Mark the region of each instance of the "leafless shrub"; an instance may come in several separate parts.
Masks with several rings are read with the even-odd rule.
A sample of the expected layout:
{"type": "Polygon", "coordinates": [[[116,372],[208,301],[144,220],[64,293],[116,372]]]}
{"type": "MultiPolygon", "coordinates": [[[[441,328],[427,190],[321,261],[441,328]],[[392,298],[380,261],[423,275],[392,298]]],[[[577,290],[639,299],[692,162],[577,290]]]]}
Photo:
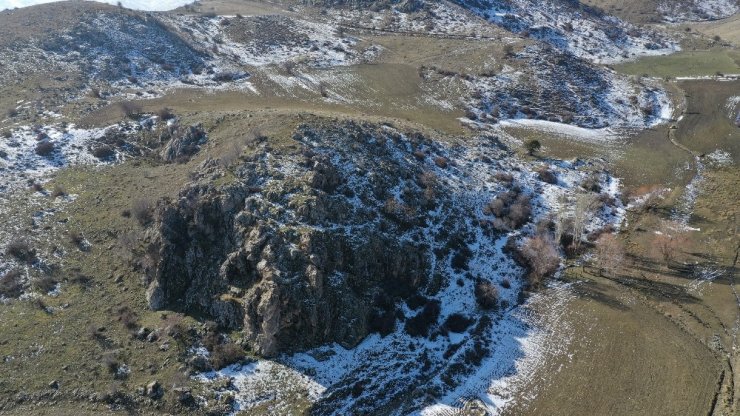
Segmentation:
{"type": "Polygon", "coordinates": [[[115,155],[115,150],[110,146],[106,144],[101,144],[94,147],[91,152],[93,156],[101,160],[108,160],[112,159],[115,155]]]}
{"type": "Polygon", "coordinates": [[[152,222],[153,218],[153,205],[151,201],[147,199],[139,199],[134,202],[132,207],[131,212],[140,225],[144,226],[148,226],[152,222]]]}
{"type": "Polygon", "coordinates": [[[170,108],[165,107],[160,109],[155,114],[162,120],[167,120],[171,119],[175,117],[175,115],[170,108]]]}
{"type": "Polygon", "coordinates": [[[328,98],[329,96],[328,84],[325,82],[323,81],[319,83],[319,92],[322,98],[328,98]]]}
{"type": "Polygon", "coordinates": [[[55,185],[52,191],[51,195],[53,198],[62,197],[67,195],[67,192],[65,188],[61,185],[57,184],[58,185],[55,185]]]}
{"type": "Polygon", "coordinates": [[[509,173],[505,172],[495,172],[494,177],[497,181],[509,184],[513,183],[514,178],[512,177],[514,176],[509,173]]]}
{"type": "Polygon", "coordinates": [[[22,274],[19,270],[14,269],[6,272],[5,274],[0,277],[0,296],[8,298],[15,298],[21,295],[23,291],[22,274]]]}
{"type": "Polygon", "coordinates": [[[37,291],[42,293],[46,293],[50,292],[56,288],[57,282],[55,279],[50,276],[41,276],[35,278],[31,280],[31,285],[33,289],[37,291]]]}
{"type": "Polygon", "coordinates": [[[46,157],[52,154],[55,150],[55,146],[53,142],[47,140],[43,140],[38,142],[35,148],[35,153],[41,156],[46,157]]]}
{"type": "Polygon", "coordinates": [[[559,267],[560,260],[556,246],[552,239],[547,235],[537,235],[526,240],[520,249],[521,257],[524,259],[529,270],[528,277],[528,282],[531,288],[538,288],[541,284],[543,280],[553,274],[559,267]]]}
{"type": "Polygon", "coordinates": [[[90,89],[89,96],[92,98],[98,99],[102,99],[101,93],[98,87],[93,87],[90,89]]]}
{"type": "Polygon", "coordinates": [[[241,157],[243,147],[237,143],[231,142],[228,146],[224,153],[220,156],[219,160],[220,164],[224,167],[228,167],[230,166],[241,157]]]}
{"type": "Polygon", "coordinates": [[[499,296],[497,288],[490,282],[483,280],[478,280],[475,285],[474,292],[477,304],[483,309],[497,309],[499,301],[499,296]]]}
{"type": "Polygon", "coordinates": [[[116,374],[121,366],[121,363],[118,358],[116,352],[109,352],[103,355],[102,363],[104,367],[108,370],[108,372],[112,374],[116,374]]]}
{"type": "Polygon", "coordinates": [[[438,167],[443,169],[447,167],[448,166],[448,162],[447,158],[440,156],[434,158],[434,162],[438,167]]]}
{"type": "Polygon", "coordinates": [[[242,361],[245,357],[245,352],[240,346],[232,342],[221,344],[215,346],[211,355],[211,363],[215,369],[220,369],[229,365],[242,361]]]}
{"type": "Polygon", "coordinates": [[[538,178],[542,181],[551,184],[556,184],[557,182],[557,177],[555,173],[548,169],[543,167],[544,168],[539,169],[537,173],[538,173],[538,178]]]}
{"type": "Polygon", "coordinates": [[[524,225],[529,219],[531,215],[531,203],[530,198],[518,189],[508,191],[499,194],[483,209],[484,213],[495,216],[493,223],[494,227],[500,231],[506,231],[516,229],[524,225]]]}
{"type": "Polygon", "coordinates": [[[119,103],[119,107],[125,117],[130,118],[134,118],[142,112],[142,106],[137,103],[129,101],[126,101],[119,103]]]}
{"type": "Polygon", "coordinates": [[[659,255],[667,265],[671,265],[675,260],[677,255],[688,243],[688,237],[680,224],[672,221],[667,221],[662,224],[661,225],[660,229],[654,238],[652,245],[659,255]]]}
{"type": "Polygon", "coordinates": [[[131,331],[135,330],[139,326],[138,321],[138,317],[134,311],[130,307],[126,306],[121,306],[116,310],[116,314],[117,320],[123,324],[127,329],[131,331]]]}
{"type": "Polygon", "coordinates": [[[68,237],[71,243],[78,247],[82,246],[85,241],[84,235],[79,231],[73,230],[75,231],[69,231],[68,233],[68,237]]]}
{"type": "Polygon", "coordinates": [[[30,244],[25,240],[19,239],[10,242],[6,248],[6,254],[10,255],[20,261],[28,263],[35,261],[36,257],[36,250],[32,248],[30,244]]]}
{"type": "Polygon", "coordinates": [[[598,263],[599,274],[606,272],[606,274],[612,276],[616,275],[624,260],[624,248],[620,240],[613,234],[602,234],[596,241],[596,256],[598,263]]]}
{"type": "Polygon", "coordinates": [[[9,130],[4,130],[2,133],[2,137],[7,139],[12,137],[12,132],[9,130]]]}

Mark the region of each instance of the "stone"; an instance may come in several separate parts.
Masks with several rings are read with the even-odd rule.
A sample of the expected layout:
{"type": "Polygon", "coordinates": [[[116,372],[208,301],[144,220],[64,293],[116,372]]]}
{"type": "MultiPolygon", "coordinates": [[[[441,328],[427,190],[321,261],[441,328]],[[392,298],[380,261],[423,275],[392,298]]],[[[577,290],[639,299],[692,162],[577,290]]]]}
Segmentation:
{"type": "Polygon", "coordinates": [[[154,380],[147,384],[145,390],[145,395],[150,398],[156,400],[162,397],[164,390],[158,380],[154,380]]]}

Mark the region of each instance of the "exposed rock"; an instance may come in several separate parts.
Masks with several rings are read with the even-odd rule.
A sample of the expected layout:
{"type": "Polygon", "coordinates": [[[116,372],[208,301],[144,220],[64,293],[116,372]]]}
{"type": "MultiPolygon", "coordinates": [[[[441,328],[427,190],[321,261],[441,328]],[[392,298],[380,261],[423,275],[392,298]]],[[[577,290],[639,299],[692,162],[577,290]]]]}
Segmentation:
{"type": "Polygon", "coordinates": [[[145,395],[152,399],[156,400],[162,397],[164,390],[158,380],[154,380],[147,384],[145,391],[145,395]]]}
{"type": "MultiPolygon", "coordinates": [[[[340,134],[355,146],[351,153],[368,154],[357,174],[369,180],[367,188],[357,189],[330,155],[306,149],[303,162],[295,163],[296,156],[274,159],[266,153],[247,163],[238,171],[239,181],[216,189],[209,180],[197,181],[182,191],[177,202],[160,208],[157,227],[161,261],[147,291],[148,304],[154,309],[166,308],[208,314],[225,327],[243,329],[245,338],[255,352],[265,355],[332,342],[349,347],[355,345],[369,333],[368,320],[377,297],[404,297],[424,287],[431,255],[420,239],[400,239],[398,234],[424,221],[413,207],[420,205],[421,187],[409,188],[398,204],[405,209],[403,218],[386,215],[383,210],[392,190],[404,179],[412,181],[422,172],[419,166],[400,166],[400,162],[377,165],[373,156],[386,159],[394,147],[379,146],[373,135],[388,133],[349,123],[330,134],[340,134]]],[[[208,179],[218,167],[206,162],[197,175],[208,179]]],[[[297,136],[309,136],[315,133],[305,127],[297,136]]]]}
{"type": "Polygon", "coordinates": [[[169,140],[161,150],[160,155],[164,161],[171,162],[185,160],[192,156],[200,150],[200,146],[206,142],[207,138],[206,134],[201,124],[187,127],[173,127],[167,132],[163,138],[170,137],[169,140]]]}

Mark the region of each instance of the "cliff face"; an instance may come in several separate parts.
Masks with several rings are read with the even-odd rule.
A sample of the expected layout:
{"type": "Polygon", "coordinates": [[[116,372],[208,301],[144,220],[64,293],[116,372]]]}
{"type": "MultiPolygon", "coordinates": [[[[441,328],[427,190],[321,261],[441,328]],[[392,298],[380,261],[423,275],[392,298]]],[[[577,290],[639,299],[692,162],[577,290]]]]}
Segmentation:
{"type": "Polygon", "coordinates": [[[208,315],[227,327],[243,329],[245,337],[256,352],[265,355],[332,342],[352,347],[368,334],[370,317],[379,299],[396,300],[407,297],[425,287],[430,271],[430,248],[407,231],[423,223],[431,187],[424,189],[414,180],[423,174],[419,163],[409,163],[384,154],[382,158],[373,158],[373,153],[386,153],[398,149],[376,142],[375,132],[384,142],[386,134],[349,123],[334,130],[349,142],[356,140],[352,152],[354,173],[347,172],[350,160],[309,143],[310,129],[299,131],[296,137],[306,144],[299,155],[276,156],[265,152],[246,162],[236,172],[238,179],[231,185],[216,188],[211,183],[222,171],[215,162],[205,163],[195,182],[181,192],[179,200],[161,208],[157,225],[158,267],[148,292],[149,305],[155,309],[167,308],[208,315]],[[393,195],[399,191],[405,193],[398,198],[393,195]],[[358,188],[359,180],[368,182],[358,188]]]}

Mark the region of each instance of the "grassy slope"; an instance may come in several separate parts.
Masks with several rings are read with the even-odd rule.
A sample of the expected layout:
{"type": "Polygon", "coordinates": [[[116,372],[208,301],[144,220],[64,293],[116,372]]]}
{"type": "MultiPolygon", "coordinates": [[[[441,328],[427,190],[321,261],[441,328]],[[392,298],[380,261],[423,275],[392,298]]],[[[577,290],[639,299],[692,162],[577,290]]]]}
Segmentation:
{"type": "Polygon", "coordinates": [[[678,77],[713,76],[718,72],[732,74],[740,73],[740,51],[724,48],[714,48],[708,50],[684,51],[668,56],[650,57],[614,66],[618,71],[634,75],[644,75],[662,77],[678,77]]]}

